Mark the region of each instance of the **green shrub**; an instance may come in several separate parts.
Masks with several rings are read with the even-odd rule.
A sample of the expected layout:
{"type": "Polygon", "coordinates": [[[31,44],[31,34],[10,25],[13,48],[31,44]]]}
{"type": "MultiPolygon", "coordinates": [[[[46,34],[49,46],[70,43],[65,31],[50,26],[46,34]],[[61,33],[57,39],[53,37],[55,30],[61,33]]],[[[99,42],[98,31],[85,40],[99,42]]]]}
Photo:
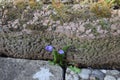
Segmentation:
{"type": "Polygon", "coordinates": [[[94,13],[99,17],[111,17],[111,10],[112,2],[101,1],[101,2],[94,3],[90,6],[90,10],[94,13]]]}

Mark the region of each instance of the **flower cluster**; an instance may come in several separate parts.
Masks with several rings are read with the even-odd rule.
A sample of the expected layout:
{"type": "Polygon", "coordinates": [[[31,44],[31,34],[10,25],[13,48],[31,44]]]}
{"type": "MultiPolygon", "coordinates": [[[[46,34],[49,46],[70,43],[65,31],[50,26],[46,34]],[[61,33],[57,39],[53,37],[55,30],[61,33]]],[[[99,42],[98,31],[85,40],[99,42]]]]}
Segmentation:
{"type": "MultiPolygon", "coordinates": [[[[70,46],[66,46],[59,50],[57,51],[53,49],[55,48],[51,45],[47,45],[45,48],[46,51],[54,53],[53,54],[54,61],[51,63],[56,64],[56,63],[63,67],[66,66],[66,63],[64,59],[65,55],[64,57],[66,51],[67,51],[70,46]]],[[[76,73],[79,73],[80,71],[80,69],[74,66],[70,66],[69,69],[76,73]]]]}
{"type": "Polygon", "coordinates": [[[62,63],[66,63],[64,62],[65,60],[64,61],[65,58],[65,52],[67,51],[68,47],[69,46],[66,46],[59,50],[58,51],[56,50],[55,49],[52,45],[47,45],[45,48],[46,51],[51,52],[52,52],[53,58],[53,63],[56,64],[56,63],[60,65],[61,66],[65,65],[62,63]]]}
{"type": "Polygon", "coordinates": [[[52,52],[53,50],[53,46],[49,45],[45,47],[45,50],[49,52],[52,52]]]}
{"type": "MultiPolygon", "coordinates": [[[[52,47],[54,46],[49,45],[45,47],[45,50],[49,52],[52,52],[54,48],[52,47]]],[[[57,52],[60,54],[64,54],[64,50],[61,49],[57,52]]]]}

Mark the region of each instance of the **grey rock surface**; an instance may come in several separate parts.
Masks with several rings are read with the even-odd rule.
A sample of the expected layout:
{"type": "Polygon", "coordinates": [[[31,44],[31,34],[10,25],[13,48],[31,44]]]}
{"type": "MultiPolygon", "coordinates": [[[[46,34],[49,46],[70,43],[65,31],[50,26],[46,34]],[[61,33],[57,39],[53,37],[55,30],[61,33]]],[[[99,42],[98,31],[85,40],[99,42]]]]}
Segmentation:
{"type": "Polygon", "coordinates": [[[120,78],[116,79],[119,80],[120,80],[120,78]]]}
{"type": "Polygon", "coordinates": [[[106,76],[105,76],[104,80],[115,80],[117,79],[113,76],[108,75],[106,76]]]}
{"type": "Polygon", "coordinates": [[[105,74],[98,70],[93,70],[92,74],[90,75],[94,77],[95,77],[100,80],[103,80],[105,75],[105,74]]]}
{"type": "Polygon", "coordinates": [[[78,74],[74,74],[76,73],[72,71],[68,68],[67,67],[67,71],[65,75],[66,78],[64,79],[69,80],[79,80],[79,75],[78,74]]]}
{"type": "Polygon", "coordinates": [[[63,71],[62,70],[59,66],[53,65],[48,65],[50,64],[46,61],[36,60],[29,60],[21,59],[5,58],[1,58],[0,56],[0,80],[63,80],[62,75],[63,71]]]}
{"type": "Polygon", "coordinates": [[[90,73],[91,75],[91,70],[87,69],[82,69],[79,75],[82,79],[89,79],[90,73]]]}
{"type": "Polygon", "coordinates": [[[120,73],[118,70],[112,70],[108,72],[108,74],[115,75],[119,75],[120,73]]]}
{"type": "Polygon", "coordinates": [[[73,72],[74,71],[69,68],[67,68],[65,78],[66,76],[65,80],[120,80],[120,74],[117,74],[111,75],[109,72],[113,73],[112,72],[114,73],[114,71],[117,71],[117,73],[120,72],[120,71],[115,69],[114,70],[110,70],[106,69],[108,70],[104,69],[97,69],[87,68],[83,68],[80,70],[81,71],[77,73],[73,72]]]}

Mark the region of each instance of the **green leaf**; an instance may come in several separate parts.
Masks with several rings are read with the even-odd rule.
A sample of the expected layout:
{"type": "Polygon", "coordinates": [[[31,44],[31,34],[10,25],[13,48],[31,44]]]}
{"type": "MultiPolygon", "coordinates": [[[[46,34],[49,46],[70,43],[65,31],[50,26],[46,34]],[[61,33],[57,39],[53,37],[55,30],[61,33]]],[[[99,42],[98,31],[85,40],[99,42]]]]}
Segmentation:
{"type": "Polygon", "coordinates": [[[64,55],[59,54],[60,64],[62,67],[63,65],[63,61],[64,55]]]}
{"type": "Polygon", "coordinates": [[[61,49],[65,52],[66,52],[70,46],[66,46],[61,49]]]}
{"type": "Polygon", "coordinates": [[[69,66],[69,69],[74,72],[76,73],[80,73],[81,70],[75,66],[73,67],[74,66],[69,66]]]}
{"type": "Polygon", "coordinates": [[[54,63],[57,63],[58,59],[56,58],[58,58],[58,54],[56,50],[52,50],[54,51],[52,52],[54,60],[53,59],[54,63]]]}
{"type": "Polygon", "coordinates": [[[48,61],[50,65],[55,65],[55,63],[54,62],[49,60],[50,61],[48,61]]]}

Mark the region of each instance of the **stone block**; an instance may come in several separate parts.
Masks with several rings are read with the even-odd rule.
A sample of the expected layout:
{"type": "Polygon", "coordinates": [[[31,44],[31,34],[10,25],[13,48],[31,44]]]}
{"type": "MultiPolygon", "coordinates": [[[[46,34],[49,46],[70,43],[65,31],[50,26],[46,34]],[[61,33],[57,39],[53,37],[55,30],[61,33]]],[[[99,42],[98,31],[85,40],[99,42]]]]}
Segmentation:
{"type": "Polygon", "coordinates": [[[61,67],[54,65],[48,65],[50,64],[46,61],[38,60],[29,60],[21,59],[5,58],[1,58],[0,56],[0,80],[63,80],[63,71],[61,67]]]}

